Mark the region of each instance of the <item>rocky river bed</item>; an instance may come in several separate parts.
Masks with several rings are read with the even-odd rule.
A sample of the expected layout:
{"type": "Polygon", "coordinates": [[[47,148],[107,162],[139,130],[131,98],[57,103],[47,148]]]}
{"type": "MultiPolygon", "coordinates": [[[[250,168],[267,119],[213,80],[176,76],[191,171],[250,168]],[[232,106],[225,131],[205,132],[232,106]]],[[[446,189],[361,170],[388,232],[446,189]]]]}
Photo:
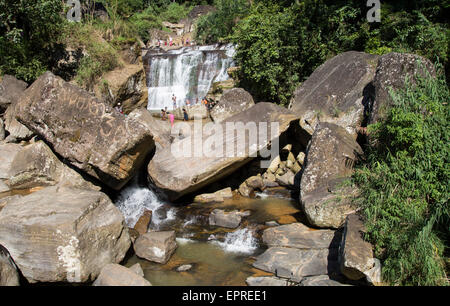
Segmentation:
{"type": "Polygon", "coordinates": [[[144,210],[153,210],[152,220],[149,226],[149,231],[176,231],[177,250],[166,264],[159,264],[142,259],[130,252],[124,261],[125,267],[131,267],[138,262],[144,271],[144,277],[154,285],[193,286],[245,286],[247,277],[269,276],[273,274],[252,267],[256,257],[264,252],[267,248],[262,241],[262,232],[270,226],[295,223],[304,218],[296,204],[291,198],[289,190],[281,187],[269,189],[264,192],[258,193],[254,199],[246,198],[236,194],[233,198],[220,203],[179,205],[175,206],[158,199],[152,190],[133,182],[117,199],[116,204],[124,214],[129,227],[133,227],[144,210]],[[249,216],[245,218],[238,228],[230,229],[209,225],[209,215],[216,209],[231,211],[237,210],[250,212],[249,216]]]}

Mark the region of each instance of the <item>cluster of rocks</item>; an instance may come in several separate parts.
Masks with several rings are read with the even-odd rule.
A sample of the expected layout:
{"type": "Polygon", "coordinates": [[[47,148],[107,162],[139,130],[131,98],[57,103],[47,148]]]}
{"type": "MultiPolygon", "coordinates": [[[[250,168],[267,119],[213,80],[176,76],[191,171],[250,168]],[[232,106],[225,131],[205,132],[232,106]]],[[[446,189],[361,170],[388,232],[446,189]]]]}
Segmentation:
{"type": "MultiPolygon", "coordinates": [[[[101,191],[104,186],[119,190],[133,177],[156,144],[161,148],[166,144],[156,121],[145,109],[136,109],[127,117],[114,110],[104,101],[50,73],[46,72],[28,88],[24,83],[10,76],[4,76],[0,85],[1,114],[6,120],[6,126],[1,120],[0,160],[0,285],[19,285],[19,272],[28,283],[47,282],[87,283],[96,280],[95,285],[150,285],[139,272],[119,265],[134,242],[144,254],[154,249],[159,262],[163,256],[170,257],[176,247],[173,232],[167,240],[158,238],[165,233],[147,233],[148,224],[144,227],[142,238],[132,239],[122,214],[106,194],[101,191]],[[146,243],[145,236],[157,235],[150,243],[146,243]],[[170,250],[166,251],[163,246],[167,241],[171,241],[170,250]]],[[[151,214],[144,214],[143,218],[151,219],[151,214]]]]}
{"type": "Polygon", "coordinates": [[[269,248],[257,258],[253,265],[254,267],[274,274],[274,276],[264,277],[251,277],[246,281],[250,286],[262,285],[285,286],[293,285],[308,286],[335,286],[356,284],[352,281],[362,281],[377,285],[381,283],[381,267],[378,260],[373,259],[372,246],[363,240],[362,234],[364,229],[358,216],[352,215],[347,218],[343,231],[327,230],[315,230],[298,223],[270,228],[263,232],[263,241],[269,248]]]}

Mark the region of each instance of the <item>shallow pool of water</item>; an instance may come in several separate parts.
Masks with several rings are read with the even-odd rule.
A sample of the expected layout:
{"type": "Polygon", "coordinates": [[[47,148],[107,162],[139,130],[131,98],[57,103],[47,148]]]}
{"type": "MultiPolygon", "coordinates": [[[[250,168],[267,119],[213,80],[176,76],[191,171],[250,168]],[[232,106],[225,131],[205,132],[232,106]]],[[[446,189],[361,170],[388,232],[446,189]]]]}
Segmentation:
{"type": "Polygon", "coordinates": [[[138,217],[137,209],[142,210],[143,205],[146,209],[151,209],[157,216],[150,225],[150,230],[164,231],[173,229],[176,233],[178,248],[167,264],[163,265],[147,261],[139,258],[134,255],[125,261],[125,266],[129,267],[136,263],[140,263],[146,277],[154,286],[246,286],[245,279],[250,276],[272,275],[251,267],[256,257],[267,248],[262,244],[261,237],[262,231],[267,228],[266,222],[275,221],[280,224],[287,224],[302,221],[303,217],[297,205],[290,197],[290,193],[283,189],[268,190],[255,199],[244,198],[237,195],[233,198],[222,203],[204,204],[192,204],[180,207],[174,207],[167,203],[160,202],[150,191],[137,188],[125,191],[119,206],[132,224],[138,217]],[[216,208],[228,211],[235,210],[250,211],[251,215],[245,218],[238,229],[228,229],[209,225],[208,215],[216,208]],[[183,265],[192,265],[192,269],[186,272],[178,272],[177,268],[183,265]]]}

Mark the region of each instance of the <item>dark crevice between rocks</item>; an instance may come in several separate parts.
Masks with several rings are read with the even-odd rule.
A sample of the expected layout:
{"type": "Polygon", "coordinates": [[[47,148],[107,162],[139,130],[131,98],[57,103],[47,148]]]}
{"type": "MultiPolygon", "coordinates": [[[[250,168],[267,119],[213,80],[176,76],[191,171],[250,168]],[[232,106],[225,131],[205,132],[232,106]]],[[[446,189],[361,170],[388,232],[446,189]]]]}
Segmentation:
{"type": "Polygon", "coordinates": [[[364,115],[363,120],[361,124],[361,129],[358,131],[357,142],[361,147],[364,152],[368,144],[367,128],[371,120],[375,99],[375,88],[372,81],[364,88],[363,93],[363,99],[362,104],[364,108],[364,115]]]}

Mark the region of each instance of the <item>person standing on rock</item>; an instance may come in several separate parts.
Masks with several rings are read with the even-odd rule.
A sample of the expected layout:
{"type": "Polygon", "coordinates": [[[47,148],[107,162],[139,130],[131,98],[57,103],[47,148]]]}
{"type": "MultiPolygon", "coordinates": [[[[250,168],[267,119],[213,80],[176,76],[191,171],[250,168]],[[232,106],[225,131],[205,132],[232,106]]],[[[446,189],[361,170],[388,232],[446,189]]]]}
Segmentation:
{"type": "Polygon", "coordinates": [[[186,109],[183,108],[184,121],[188,121],[189,119],[188,114],[186,110],[186,109]]]}
{"type": "Polygon", "coordinates": [[[173,103],[173,109],[174,111],[177,107],[176,97],[173,93],[172,99],[173,103]]]}

